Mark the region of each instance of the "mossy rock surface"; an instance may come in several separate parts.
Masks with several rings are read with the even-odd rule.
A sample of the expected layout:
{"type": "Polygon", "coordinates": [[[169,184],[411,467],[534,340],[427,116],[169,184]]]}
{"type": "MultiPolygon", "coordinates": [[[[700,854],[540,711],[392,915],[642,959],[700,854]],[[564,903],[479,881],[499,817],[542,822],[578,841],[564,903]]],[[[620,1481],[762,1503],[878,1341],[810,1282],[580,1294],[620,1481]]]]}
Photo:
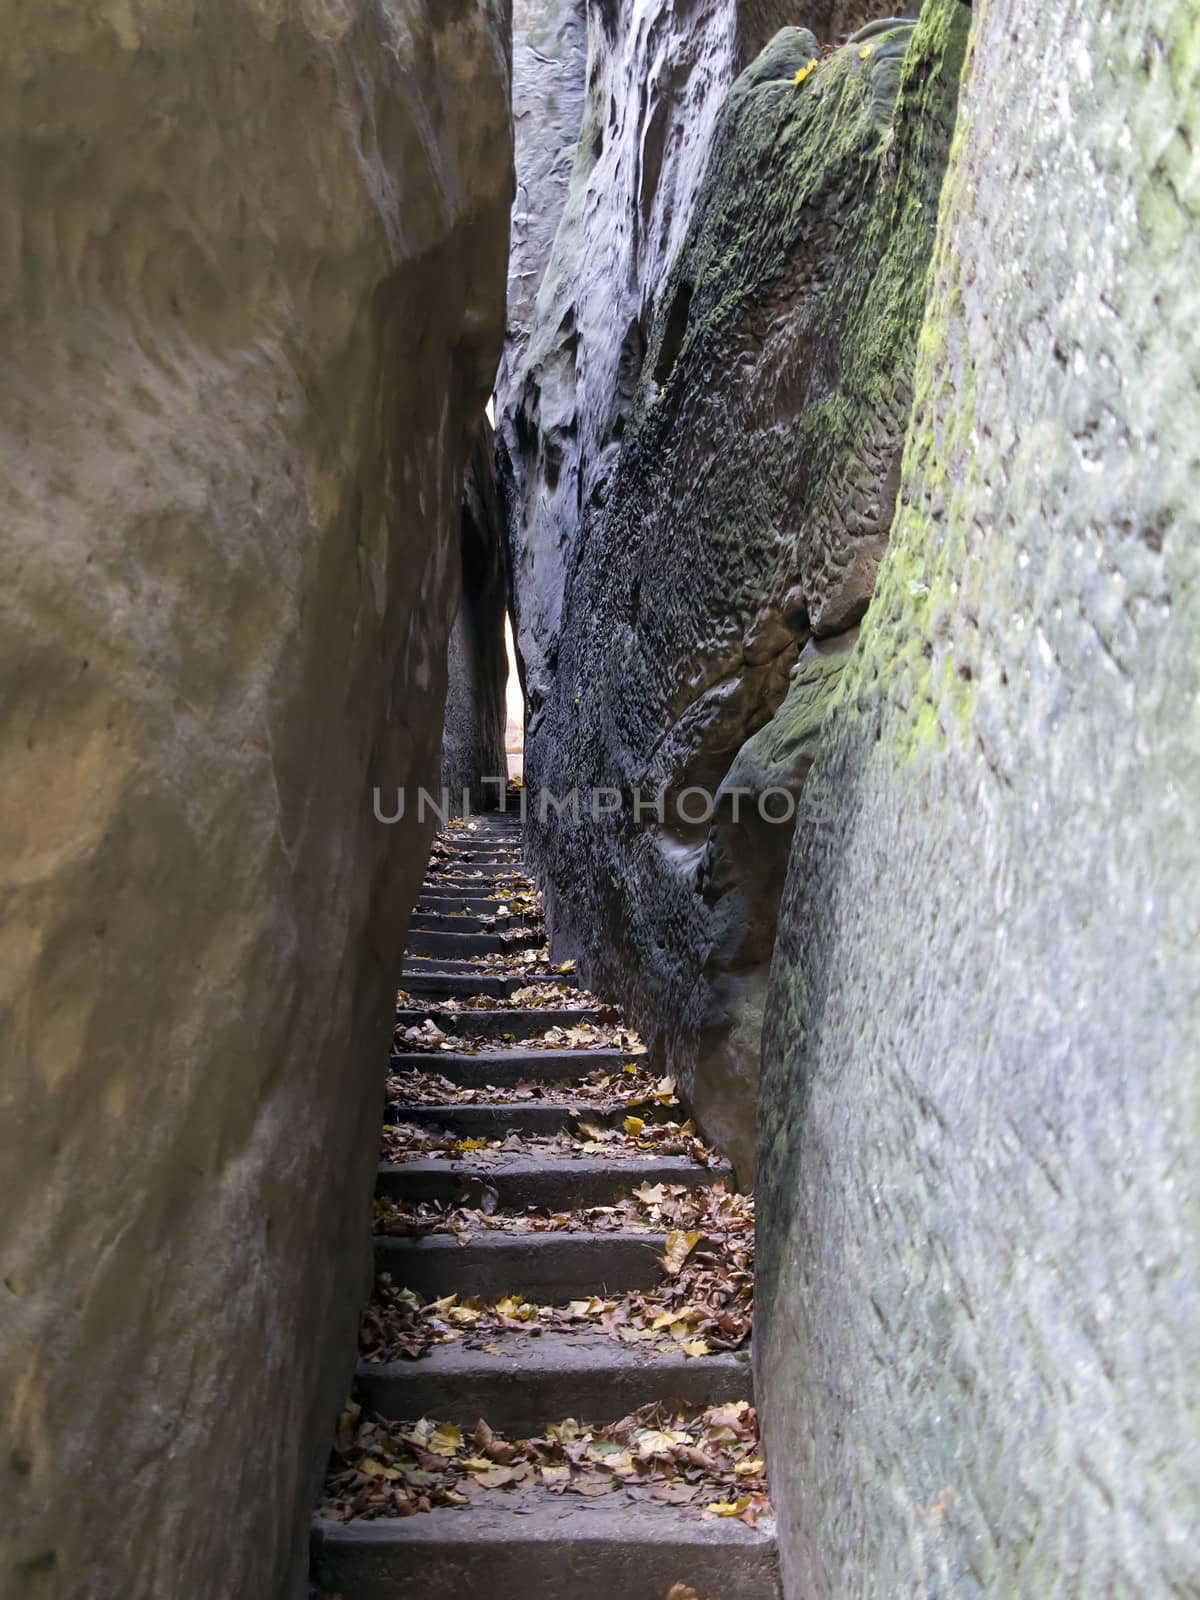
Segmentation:
{"type": "MultiPolygon", "coordinates": [[[[905,21],[826,58],[808,29],[784,28],[733,85],[718,119],[692,217],[651,318],[629,342],[626,397],[603,459],[580,489],[579,534],[564,553],[561,620],[553,639],[553,665],[527,743],[527,780],[562,795],[576,785],[675,796],[692,786],[715,792],[747,742],[768,726],[786,698],[791,670],[809,638],[838,639],[856,627],[867,607],[892,518],[928,264],[966,34],[966,13],[957,0],[938,0],[918,29],[905,21]]],[[[580,956],[595,981],[617,991],[700,1105],[708,1104],[742,1152],[751,1146],[758,1037],[725,991],[753,946],[764,980],[784,862],[755,891],[786,832],[741,853],[747,876],[741,911],[705,886],[707,826],[670,817],[664,826],[625,810],[600,822],[550,816],[531,831],[563,951],[580,956]]],[[[543,427],[564,384],[542,389],[543,427]]],[[[810,758],[797,752],[797,784],[810,758]]]]}
{"type": "Polygon", "coordinates": [[[1200,1035],[1200,349],[1194,336],[1200,304],[1200,28],[1193,9],[1158,0],[1123,8],[1086,0],[1063,11],[994,0],[978,5],[918,357],[897,520],[857,648],[843,672],[805,793],[783,903],[765,1021],[759,1168],[758,1387],[781,1523],[785,1591],[824,1600],[908,1596],[1001,1597],[1180,1596],[1200,1591],[1200,1554],[1191,1533],[1200,1499],[1200,1292],[1197,1039],[1200,1035]]]}

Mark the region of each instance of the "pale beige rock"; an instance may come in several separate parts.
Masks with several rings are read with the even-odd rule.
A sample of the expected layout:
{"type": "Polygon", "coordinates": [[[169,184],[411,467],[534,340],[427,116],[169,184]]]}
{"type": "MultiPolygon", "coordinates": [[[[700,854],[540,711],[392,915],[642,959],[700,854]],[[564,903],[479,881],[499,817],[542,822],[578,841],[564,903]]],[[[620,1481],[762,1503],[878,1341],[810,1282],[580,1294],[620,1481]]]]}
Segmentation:
{"type": "Polygon", "coordinates": [[[482,408],[500,345],[511,167],[504,0],[425,6],[382,0],[33,3],[6,6],[0,96],[0,523],[5,579],[0,591],[0,1177],[5,1195],[0,1257],[1,1592],[28,1600],[269,1600],[302,1582],[307,1518],[330,1426],[352,1360],[357,1297],[367,1278],[368,1215],[392,984],[425,841],[372,820],[372,787],[434,781],[456,570],[464,434],[482,408]]]}

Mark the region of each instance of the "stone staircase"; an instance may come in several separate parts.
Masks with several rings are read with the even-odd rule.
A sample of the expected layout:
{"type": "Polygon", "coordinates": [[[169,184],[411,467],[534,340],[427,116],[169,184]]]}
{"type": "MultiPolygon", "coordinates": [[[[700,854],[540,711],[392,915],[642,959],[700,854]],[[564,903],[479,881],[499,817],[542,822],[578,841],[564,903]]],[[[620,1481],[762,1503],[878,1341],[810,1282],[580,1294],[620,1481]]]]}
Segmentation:
{"type": "MultiPolygon", "coordinates": [[[[375,1249],[381,1292],[363,1327],[377,1330],[399,1306],[400,1325],[438,1341],[397,1355],[386,1342],[359,1363],[354,1402],[342,1419],[325,1501],[314,1531],[314,1593],[351,1600],[519,1595],[566,1600],[616,1589],[624,1600],[775,1600],[778,1592],[770,1507],[722,1486],[756,1465],[748,1347],[692,1354],[640,1330],[626,1342],[591,1321],[561,1323],[570,1309],[661,1287],[673,1235],[649,1199],[647,1216],[620,1217],[633,1191],[723,1205],[729,1169],[711,1154],[659,1153],[609,1130],[625,1122],[604,1085],[644,1081],[644,1052],[607,1041],[621,1029],[615,1009],[576,994],[572,976],[549,970],[539,909],[521,869],[521,834],[516,816],[496,815],[440,836],[409,930],[386,1123],[389,1129],[377,1184],[383,1227],[375,1249]],[[719,1450],[725,1476],[710,1490],[702,1463],[719,1450]],[[522,1002],[521,990],[552,982],[562,999],[539,987],[537,1006],[522,1002]],[[443,1317],[466,1319],[467,1333],[448,1332],[443,1317]],[[472,1317],[489,1322],[488,1338],[470,1332],[472,1317]],[[563,1138],[586,1123],[589,1137],[563,1138]]],[[[652,1129],[682,1112],[644,1110],[652,1129]]]]}

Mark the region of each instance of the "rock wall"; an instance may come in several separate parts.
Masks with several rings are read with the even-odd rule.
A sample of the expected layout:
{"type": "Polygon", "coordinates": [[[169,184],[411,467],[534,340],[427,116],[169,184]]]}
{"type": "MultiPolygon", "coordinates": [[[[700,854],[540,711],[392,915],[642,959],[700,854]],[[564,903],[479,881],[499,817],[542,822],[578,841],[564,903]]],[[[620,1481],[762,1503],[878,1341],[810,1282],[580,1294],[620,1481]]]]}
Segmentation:
{"type": "MultiPolygon", "coordinates": [[[[554,677],[562,601],[583,508],[609,473],[641,369],[656,296],[685,235],[720,103],[739,67],[787,17],[788,0],[697,0],[682,13],[670,0],[592,0],[587,9],[588,49],[582,116],[566,201],[528,327],[510,315],[509,349],[497,385],[497,462],[504,492],[512,568],[515,633],[525,679],[529,734],[535,734],[554,677]]],[[[553,128],[530,143],[552,139],[553,128]]]]}
{"type": "Polygon", "coordinates": [[[517,187],[511,220],[506,339],[496,387],[500,394],[508,393],[514,370],[521,364],[533,325],[538,293],[569,192],[583,110],[588,47],[587,0],[513,0],[513,115],[517,187]]]}
{"type": "Polygon", "coordinates": [[[493,780],[506,778],[505,732],[507,719],[506,688],[508,672],[504,633],[508,587],[501,515],[495,482],[493,429],[485,417],[480,423],[466,473],[461,522],[461,592],[448,649],[448,681],[442,747],[440,783],[455,814],[463,812],[465,796],[473,812],[496,807],[501,786],[493,780]]]}
{"type": "Polygon", "coordinates": [[[822,40],[840,45],[857,31],[889,16],[915,20],[921,12],[920,0],[907,0],[888,7],[882,0],[828,0],[827,4],[809,6],[806,20],[822,40]]]}
{"type": "Polygon", "coordinates": [[[788,877],[766,1023],[759,1220],[758,1376],[790,1595],[825,1600],[903,1596],[1181,1596],[1200,1591],[1194,1512],[1200,1499],[1198,1166],[1200,951],[1200,570],[1200,356],[1195,336],[1200,278],[1200,25],[1170,0],[1050,9],[986,0],[977,6],[957,141],[944,199],[898,516],[879,586],[806,792],[788,877]]]}
{"type": "Polygon", "coordinates": [[[383,0],[44,3],[10,9],[0,81],[4,242],[0,257],[0,493],[6,578],[0,593],[0,921],[0,1173],[5,1195],[0,1280],[0,1409],[4,1435],[0,1591],[26,1599],[217,1600],[298,1592],[311,1499],[354,1352],[394,977],[426,840],[372,820],[372,792],[435,777],[467,433],[483,409],[499,349],[511,174],[505,5],[447,0],[433,11],[383,0]]]}
{"type": "Polygon", "coordinates": [[[525,781],[563,796],[576,785],[626,797],[606,815],[535,815],[531,831],[558,948],[579,958],[592,982],[617,991],[666,1067],[681,1080],[707,1132],[751,1175],[760,1020],[788,847],[787,803],[803,784],[824,708],[868,601],[894,506],[923,288],[967,25],[958,0],[941,0],[919,37],[902,22],[811,66],[821,52],[811,31],[784,29],[736,82],[721,113],[689,228],[659,294],[610,444],[599,458],[582,454],[580,532],[568,551],[560,623],[548,637],[537,563],[545,560],[544,526],[518,554],[517,599],[532,645],[524,653],[531,708],[525,781]],[[736,810],[732,790],[748,787],[752,801],[736,810]],[[719,795],[711,830],[703,795],[719,795]],[[756,802],[771,787],[785,792],[763,809],[756,802]],[[660,792],[666,800],[660,821],[648,801],[660,792]],[[636,791],[648,802],[640,817],[629,801],[636,791]]]}

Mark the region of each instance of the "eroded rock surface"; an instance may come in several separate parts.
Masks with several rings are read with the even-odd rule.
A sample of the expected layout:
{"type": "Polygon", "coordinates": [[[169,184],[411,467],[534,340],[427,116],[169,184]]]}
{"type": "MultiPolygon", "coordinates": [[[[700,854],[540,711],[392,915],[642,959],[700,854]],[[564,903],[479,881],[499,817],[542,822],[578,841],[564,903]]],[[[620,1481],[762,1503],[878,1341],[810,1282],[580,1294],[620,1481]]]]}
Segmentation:
{"type": "Polygon", "coordinates": [[[18,7],[7,21],[0,98],[4,214],[15,222],[0,263],[0,484],[6,577],[0,597],[0,857],[3,861],[0,1166],[5,1194],[0,1295],[4,1505],[0,1589],[15,1596],[206,1600],[296,1592],[313,1492],[354,1351],[394,974],[425,839],[373,822],[371,790],[434,780],[456,578],[461,468],[499,353],[511,178],[504,5],[231,1],[169,6],[102,0],[18,7]]]}
{"type": "Polygon", "coordinates": [[[584,98],[588,33],[586,0],[513,0],[513,114],[517,187],[511,223],[506,340],[496,387],[501,395],[507,394],[514,369],[521,365],[534,320],[538,293],[569,192],[578,145],[584,98]]]}
{"type": "Polygon", "coordinates": [[[758,1372],[789,1593],[827,1600],[903,1595],[1184,1596],[1200,1588],[1196,1396],[1200,1391],[1196,1037],[1200,1037],[1200,700],[1198,526],[1200,203],[1194,153],[1200,133],[1200,35],[1194,15],[1164,0],[1129,9],[1090,3],[1059,13],[996,0],[978,7],[955,156],[946,189],[896,526],[877,592],[804,798],[823,826],[797,827],[766,1022],[759,1198],[758,1372]]]}
{"type": "MultiPolygon", "coordinates": [[[[551,629],[537,565],[546,560],[547,523],[524,529],[515,576],[532,697],[525,774],[532,790],[602,789],[625,797],[621,810],[573,823],[568,813],[531,818],[531,844],[548,887],[552,926],[562,951],[581,957],[594,981],[620,989],[640,1029],[684,1086],[704,1124],[748,1178],[753,1164],[754,1090],[762,999],[790,833],[785,805],[802,784],[814,735],[853,630],[866,609],[893,512],[924,279],[953,112],[967,16],[956,0],[944,0],[915,42],[908,22],[887,27],[815,66],[820,46],[808,29],[783,29],[736,82],[722,111],[688,228],[627,376],[627,399],[612,389],[612,443],[584,459],[569,498],[581,501],[579,539],[559,552],[567,567],[560,625],[551,629]],[[724,799],[710,835],[703,799],[734,778],[750,778],[752,797],[736,824],[724,799]],[[784,790],[778,823],[762,824],[754,810],[763,787],[784,790]],[[656,823],[649,799],[665,793],[665,820],[656,823]],[[648,802],[640,819],[629,802],[636,791],[648,802]]],[[[551,447],[542,388],[542,432],[528,435],[542,458],[551,447]]]]}
{"type": "Polygon", "coordinates": [[[448,682],[442,748],[440,784],[453,814],[496,807],[506,775],[505,747],[507,662],[504,633],[508,589],[501,514],[495,481],[493,429],[485,417],[480,423],[466,473],[461,523],[461,593],[448,648],[448,682]]]}
{"type": "Polygon", "coordinates": [[[590,8],[585,96],[566,202],[528,329],[510,318],[510,346],[497,387],[498,464],[505,491],[514,580],[516,642],[522,660],[531,731],[536,729],[554,677],[567,573],[585,505],[609,475],[639,378],[657,295],[687,230],[693,202],[704,173],[709,141],[725,91],[742,65],[788,16],[787,0],[701,0],[682,14],[667,0],[598,1],[590,8]]]}

